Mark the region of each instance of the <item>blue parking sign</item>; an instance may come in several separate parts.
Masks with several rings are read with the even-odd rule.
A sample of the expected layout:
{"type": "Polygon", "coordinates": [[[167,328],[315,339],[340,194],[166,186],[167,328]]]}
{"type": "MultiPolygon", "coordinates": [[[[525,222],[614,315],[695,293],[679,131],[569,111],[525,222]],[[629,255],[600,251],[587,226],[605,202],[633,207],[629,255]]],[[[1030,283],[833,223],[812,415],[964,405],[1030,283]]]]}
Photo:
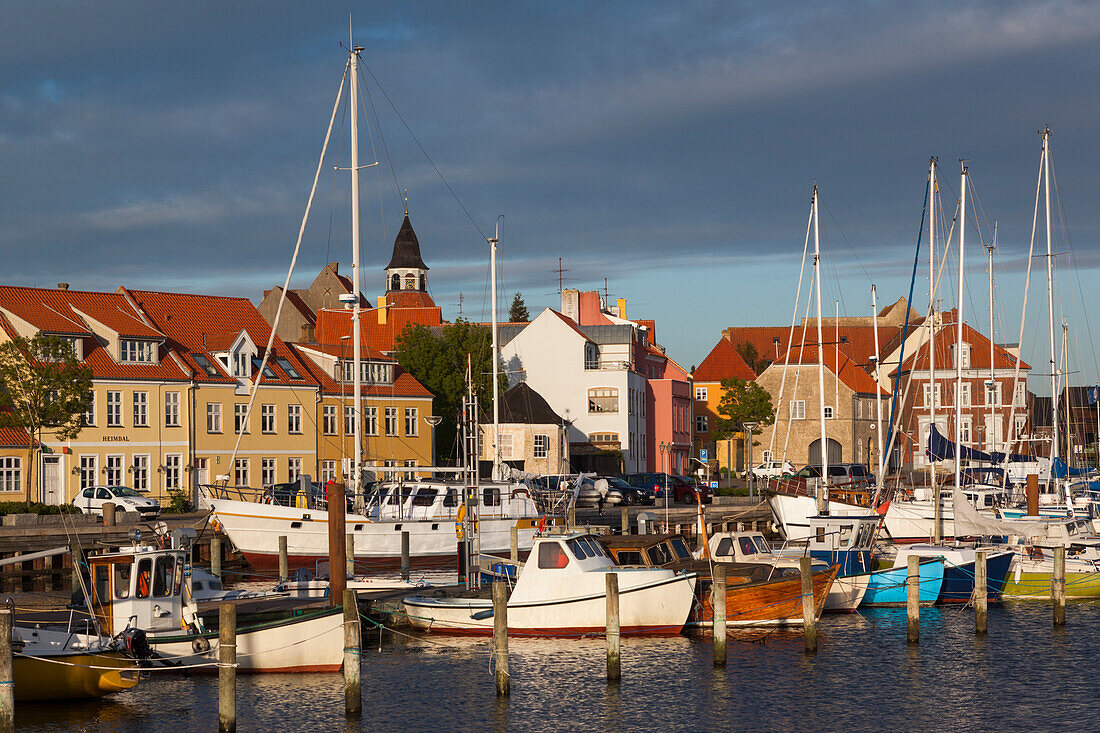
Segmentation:
{"type": "Polygon", "coordinates": [[[705,449],[700,449],[699,454],[699,460],[705,463],[707,460],[707,450],[705,449]]]}

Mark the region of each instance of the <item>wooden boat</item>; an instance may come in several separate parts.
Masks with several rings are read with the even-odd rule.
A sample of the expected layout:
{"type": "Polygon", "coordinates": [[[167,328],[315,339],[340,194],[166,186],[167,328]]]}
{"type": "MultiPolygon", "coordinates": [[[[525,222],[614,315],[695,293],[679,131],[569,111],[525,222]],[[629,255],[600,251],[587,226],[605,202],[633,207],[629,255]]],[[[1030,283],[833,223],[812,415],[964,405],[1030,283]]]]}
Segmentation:
{"type": "Polygon", "coordinates": [[[14,693],[16,701],[79,699],[101,697],[135,687],[141,679],[140,662],[110,641],[94,635],[39,628],[17,627],[13,629],[13,657],[14,693]]]}
{"type": "MultiPolygon", "coordinates": [[[[877,570],[868,573],[869,584],[861,606],[872,607],[890,607],[905,606],[907,602],[907,582],[908,572],[906,567],[877,570]]],[[[939,596],[943,581],[945,565],[943,558],[928,558],[920,561],[918,573],[919,592],[918,596],[921,607],[934,605],[939,596]]]]}
{"type": "MultiPolygon", "coordinates": [[[[668,569],[619,567],[593,535],[578,534],[536,537],[532,553],[520,570],[507,604],[508,634],[520,636],[579,636],[606,631],[606,575],[614,572],[618,577],[621,633],[636,635],[676,635],[682,630],[693,604],[696,575],[668,569]]],[[[492,600],[484,597],[441,597],[411,596],[404,599],[404,608],[414,628],[449,634],[491,634],[494,624],[492,600]]]]}

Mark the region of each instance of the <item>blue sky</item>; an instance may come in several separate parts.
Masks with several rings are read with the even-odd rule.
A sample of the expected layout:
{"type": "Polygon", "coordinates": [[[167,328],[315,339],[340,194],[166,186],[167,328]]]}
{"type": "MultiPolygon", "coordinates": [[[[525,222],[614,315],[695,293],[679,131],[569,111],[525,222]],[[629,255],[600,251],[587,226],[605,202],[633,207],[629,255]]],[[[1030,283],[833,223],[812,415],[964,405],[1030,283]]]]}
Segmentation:
{"type": "MultiPolygon", "coordinates": [[[[1015,2],[416,3],[20,3],[6,12],[0,69],[0,243],[8,284],[106,289],[119,286],[245,295],[254,299],[285,275],[343,64],[351,12],[375,115],[362,157],[384,164],[363,174],[365,292],[376,298],[406,189],[436,300],[453,319],[461,292],[467,316],[488,318],[487,234],[498,214],[506,215],[502,248],[504,292],[522,291],[532,309],[556,302],[558,256],[564,259],[568,287],[603,288],[629,301],[629,316],[657,318],[659,340],[687,368],[701,360],[727,325],[786,324],[791,312],[812,184],[822,187],[825,310],[866,315],[871,281],[885,303],[905,293],[931,154],[941,159],[944,206],[954,211],[960,157],[968,159],[981,214],[971,226],[965,311],[986,324],[984,263],[972,225],[987,239],[998,222],[998,341],[1016,341],[1039,155],[1038,128],[1052,125],[1058,188],[1058,317],[1069,321],[1071,355],[1082,382],[1098,378],[1089,317],[1096,317],[1099,213],[1090,199],[1100,167],[1096,81],[1100,11],[1094,3],[1015,2]],[[395,106],[476,222],[472,224],[393,111],[395,106]]],[[[295,279],[304,285],[327,260],[348,261],[347,175],[330,169],[347,161],[347,124],[342,113],[295,279]]],[[[1045,360],[1044,308],[1031,307],[1024,358],[1045,360]]],[[[939,294],[943,307],[954,305],[953,275],[939,294]]],[[[921,280],[914,299],[923,313],[928,284],[921,280]]]]}

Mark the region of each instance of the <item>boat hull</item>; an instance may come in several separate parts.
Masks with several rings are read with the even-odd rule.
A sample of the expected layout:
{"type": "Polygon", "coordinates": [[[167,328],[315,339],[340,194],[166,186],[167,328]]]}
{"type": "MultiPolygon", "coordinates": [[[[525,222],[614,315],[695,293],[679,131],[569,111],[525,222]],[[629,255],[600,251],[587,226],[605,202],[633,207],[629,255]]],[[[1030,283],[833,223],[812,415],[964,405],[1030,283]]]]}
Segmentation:
{"type": "Polygon", "coordinates": [[[831,613],[853,613],[861,603],[866,593],[870,580],[869,575],[865,573],[860,575],[839,576],[834,580],[825,601],[824,611],[831,613]]]}
{"type": "MultiPolygon", "coordinates": [[[[1004,584],[1003,598],[1017,600],[1034,600],[1049,601],[1051,597],[1051,588],[1053,577],[1053,561],[1049,559],[1043,560],[1034,560],[1016,555],[1004,584]]],[[[1066,598],[1087,599],[1100,598],[1100,571],[1092,570],[1074,571],[1068,561],[1065,576],[1066,598]]]]}
{"type": "MultiPolygon", "coordinates": [[[[803,624],[801,577],[795,575],[764,582],[741,586],[731,585],[727,587],[726,600],[727,626],[794,626],[803,624]]],[[[813,585],[815,616],[819,618],[825,607],[827,597],[837,572],[836,566],[827,570],[813,573],[813,585]]],[[[714,612],[711,592],[708,587],[696,607],[691,620],[694,626],[713,626],[714,612]]]]}
{"type": "MultiPolygon", "coordinates": [[[[873,571],[867,574],[869,581],[861,606],[868,607],[898,607],[907,605],[907,585],[908,569],[904,567],[873,571]]],[[[921,606],[933,606],[938,598],[942,587],[944,574],[944,562],[940,559],[921,562],[919,568],[919,588],[918,599],[921,606]]]]}
{"type": "MultiPolygon", "coordinates": [[[[972,602],[975,580],[975,562],[959,565],[950,565],[945,568],[943,582],[938,602],[946,604],[959,604],[972,602]]],[[[987,558],[987,601],[996,602],[1001,599],[1009,569],[1013,559],[1013,553],[1003,553],[987,558]]]]}
{"type": "Polygon", "coordinates": [[[16,701],[32,701],[97,698],[132,688],[140,682],[140,669],[133,660],[118,653],[102,652],[98,653],[79,653],[51,655],[38,658],[17,655],[13,657],[14,693],[16,701]]]}

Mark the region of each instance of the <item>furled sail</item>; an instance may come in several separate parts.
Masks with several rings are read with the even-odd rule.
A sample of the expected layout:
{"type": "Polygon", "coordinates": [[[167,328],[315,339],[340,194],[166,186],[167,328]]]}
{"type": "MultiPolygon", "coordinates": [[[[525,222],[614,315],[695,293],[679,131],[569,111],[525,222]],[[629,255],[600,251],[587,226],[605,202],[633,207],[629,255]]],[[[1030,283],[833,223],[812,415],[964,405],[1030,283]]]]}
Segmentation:
{"type": "MultiPolygon", "coordinates": [[[[931,425],[927,453],[928,457],[934,461],[951,460],[955,459],[956,447],[955,443],[940,433],[935,425],[931,425]]],[[[963,445],[961,452],[962,458],[971,461],[1000,464],[1006,462],[1006,453],[996,451],[984,452],[963,445]]],[[[1007,458],[1008,462],[1030,462],[1035,461],[1036,457],[1019,454],[1008,454],[1007,458]]]]}

